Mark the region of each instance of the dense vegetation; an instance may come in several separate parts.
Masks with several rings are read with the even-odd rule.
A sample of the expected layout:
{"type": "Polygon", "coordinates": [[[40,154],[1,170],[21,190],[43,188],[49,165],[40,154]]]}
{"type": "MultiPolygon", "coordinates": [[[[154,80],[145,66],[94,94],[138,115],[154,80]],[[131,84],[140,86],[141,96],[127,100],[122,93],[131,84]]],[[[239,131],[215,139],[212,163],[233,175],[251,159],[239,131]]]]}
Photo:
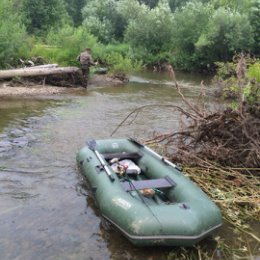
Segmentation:
{"type": "Polygon", "coordinates": [[[187,70],[204,70],[208,71],[215,68],[215,61],[230,61],[235,53],[242,52],[249,53],[254,56],[258,56],[260,52],[259,44],[260,40],[260,0],[118,0],[0,0],[0,68],[5,68],[17,65],[18,58],[28,59],[34,56],[41,56],[48,62],[56,62],[66,65],[75,64],[75,58],[80,51],[86,47],[91,47],[95,58],[117,70],[130,70],[141,65],[153,65],[165,62],[173,64],[175,68],[187,70]]]}

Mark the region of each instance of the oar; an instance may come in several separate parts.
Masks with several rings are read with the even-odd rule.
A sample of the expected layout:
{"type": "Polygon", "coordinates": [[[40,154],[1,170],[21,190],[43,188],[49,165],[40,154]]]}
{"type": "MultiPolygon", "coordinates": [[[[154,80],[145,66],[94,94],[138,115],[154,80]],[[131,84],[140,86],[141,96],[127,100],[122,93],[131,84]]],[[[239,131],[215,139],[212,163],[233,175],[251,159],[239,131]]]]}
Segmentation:
{"type": "Polygon", "coordinates": [[[91,140],[87,141],[87,144],[89,148],[90,149],[94,152],[100,162],[102,167],[103,167],[109,178],[112,182],[115,180],[107,166],[103,160],[103,159],[99,153],[96,149],[96,147],[97,145],[95,140],[91,140]]]}

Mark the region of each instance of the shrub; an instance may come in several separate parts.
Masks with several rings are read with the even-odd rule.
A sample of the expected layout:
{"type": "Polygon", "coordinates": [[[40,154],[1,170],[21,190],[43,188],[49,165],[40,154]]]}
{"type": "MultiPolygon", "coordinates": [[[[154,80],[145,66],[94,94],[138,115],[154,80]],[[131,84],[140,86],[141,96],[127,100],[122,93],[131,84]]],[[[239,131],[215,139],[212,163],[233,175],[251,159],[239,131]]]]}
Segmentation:
{"type": "Polygon", "coordinates": [[[44,44],[39,44],[35,45],[31,52],[31,56],[41,56],[48,62],[57,63],[61,65],[78,65],[78,61],[76,59],[80,52],[81,52],[87,47],[93,48],[93,53],[98,44],[96,38],[88,32],[85,28],[81,27],[75,28],[67,25],[58,31],[54,29],[50,30],[48,34],[44,44]]]}
{"type": "Polygon", "coordinates": [[[247,74],[247,76],[250,80],[254,80],[258,83],[260,83],[260,65],[259,61],[249,67],[247,74]]]}
{"type": "Polygon", "coordinates": [[[105,55],[102,59],[109,67],[109,69],[110,73],[115,74],[127,74],[134,71],[140,70],[141,65],[139,62],[135,62],[131,59],[128,57],[123,57],[120,53],[112,52],[110,53],[105,55]]]}

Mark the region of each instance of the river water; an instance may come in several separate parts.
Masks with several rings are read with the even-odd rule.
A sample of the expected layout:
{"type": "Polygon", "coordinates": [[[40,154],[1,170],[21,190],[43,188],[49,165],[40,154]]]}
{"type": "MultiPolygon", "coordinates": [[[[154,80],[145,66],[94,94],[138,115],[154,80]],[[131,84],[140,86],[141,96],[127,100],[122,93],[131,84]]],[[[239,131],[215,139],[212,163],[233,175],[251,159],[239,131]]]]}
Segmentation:
{"type": "MultiPolygon", "coordinates": [[[[108,232],[101,225],[100,214],[89,195],[82,177],[77,168],[75,158],[76,154],[88,139],[96,138],[109,138],[111,134],[130,112],[142,106],[149,105],[137,114],[133,115],[113,136],[118,137],[133,137],[143,141],[158,132],[168,133],[178,128],[179,115],[174,109],[160,105],[171,105],[184,106],[175,90],[163,75],[146,74],[132,77],[130,83],[122,86],[92,86],[87,90],[73,94],[29,99],[0,99],[0,260],[64,260],[75,259],[79,260],[98,259],[171,259],[172,248],[135,248],[120,234],[115,231],[108,232]]],[[[200,83],[201,78],[188,79],[186,74],[183,84],[189,86],[200,83]]],[[[184,91],[186,96],[194,100],[196,92],[187,86],[184,91]]],[[[209,247],[215,242],[210,238],[201,243],[209,247]]]]}

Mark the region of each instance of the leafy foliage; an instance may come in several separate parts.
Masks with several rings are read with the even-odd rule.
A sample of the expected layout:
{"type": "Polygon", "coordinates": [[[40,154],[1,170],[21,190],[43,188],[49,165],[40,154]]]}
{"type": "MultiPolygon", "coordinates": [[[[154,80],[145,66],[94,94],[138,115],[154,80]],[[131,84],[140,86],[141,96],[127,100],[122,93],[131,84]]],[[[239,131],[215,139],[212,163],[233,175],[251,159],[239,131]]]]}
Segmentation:
{"type": "Polygon", "coordinates": [[[132,63],[134,62],[129,58],[127,57],[123,57],[121,54],[114,52],[110,53],[103,57],[103,59],[107,64],[110,68],[110,72],[114,74],[122,74],[129,73],[140,68],[140,64],[136,63],[132,63]]]}
{"type": "Polygon", "coordinates": [[[130,47],[128,44],[109,44],[105,46],[100,44],[99,45],[94,47],[95,56],[98,61],[102,64],[109,67],[109,72],[113,74],[127,74],[134,71],[140,70],[141,64],[140,62],[132,58],[130,52],[131,52],[130,47]]]}
{"type": "Polygon", "coordinates": [[[260,99],[260,64],[258,60],[257,62],[249,66],[247,73],[247,76],[249,80],[249,82],[244,90],[244,94],[247,100],[252,107],[257,105],[257,103],[259,107],[260,99]]]}
{"type": "Polygon", "coordinates": [[[90,29],[90,32],[97,36],[99,40],[103,43],[109,43],[112,39],[118,40],[122,40],[125,24],[123,17],[117,12],[117,0],[106,0],[100,1],[90,0],[84,8],[83,11],[84,22],[83,24],[90,29]]]}
{"type": "Polygon", "coordinates": [[[97,41],[95,37],[88,32],[88,30],[82,27],[75,28],[71,26],[67,25],[62,28],[58,31],[52,29],[48,34],[45,40],[46,44],[41,44],[35,45],[31,52],[31,56],[41,56],[48,62],[53,63],[58,63],[61,65],[77,65],[78,63],[76,59],[80,52],[81,52],[87,47],[92,48],[97,45],[97,41]]]}
{"type": "Polygon", "coordinates": [[[231,59],[236,52],[247,51],[251,50],[254,42],[251,24],[247,15],[242,13],[236,12],[229,8],[220,7],[215,10],[213,4],[203,4],[200,2],[191,2],[181,9],[176,11],[174,21],[174,45],[177,52],[175,59],[176,64],[185,69],[190,68],[208,69],[217,61],[227,61],[231,59]]]}
{"type": "Polygon", "coordinates": [[[218,60],[222,60],[226,61],[231,59],[235,52],[247,51],[250,50],[254,40],[253,39],[252,28],[246,15],[235,12],[229,9],[219,8],[214,13],[212,17],[207,24],[206,29],[201,35],[196,45],[198,51],[203,53],[203,56],[208,57],[209,62],[218,60]]]}
{"type": "Polygon", "coordinates": [[[0,67],[4,68],[9,66],[10,64],[14,65],[17,61],[18,57],[20,57],[27,52],[27,42],[23,39],[26,39],[26,32],[24,27],[21,23],[21,17],[14,12],[14,7],[9,0],[0,0],[0,21],[1,19],[0,28],[0,67]],[[23,53],[20,52],[23,50],[23,53]]]}
{"type": "Polygon", "coordinates": [[[175,47],[191,54],[195,51],[195,44],[198,40],[205,27],[205,24],[207,24],[213,11],[212,6],[204,5],[199,2],[191,2],[179,11],[177,11],[174,17],[174,43],[175,47]]]}
{"type": "Polygon", "coordinates": [[[160,0],[138,0],[138,1],[141,5],[142,3],[145,4],[151,8],[152,8],[156,7],[159,1],[160,0]]]}
{"type": "Polygon", "coordinates": [[[87,1],[88,0],[64,0],[66,5],[65,6],[67,11],[69,15],[72,19],[74,24],[76,27],[81,25],[83,21],[82,10],[85,5],[86,5],[87,1]]]}
{"type": "Polygon", "coordinates": [[[62,64],[75,64],[74,55],[87,46],[91,45],[95,55],[100,59],[104,58],[104,53],[119,53],[124,58],[131,59],[134,64],[136,60],[144,64],[152,65],[167,62],[173,64],[176,69],[195,70],[210,70],[215,69],[214,62],[219,61],[230,61],[234,54],[242,51],[245,53],[250,52],[259,57],[260,27],[260,0],[25,0],[21,1],[15,0],[2,0],[0,4],[1,19],[0,32],[1,42],[0,66],[9,63],[12,57],[29,57],[28,42],[36,44],[32,53],[43,53],[51,60],[55,60],[62,64]],[[30,36],[26,35],[24,27],[30,36]]]}
{"type": "Polygon", "coordinates": [[[254,44],[253,48],[254,54],[259,56],[260,54],[260,0],[252,0],[251,3],[249,11],[249,17],[253,32],[254,40],[254,44]]]}
{"type": "Polygon", "coordinates": [[[211,2],[213,3],[216,9],[220,7],[222,7],[229,8],[235,11],[243,12],[244,11],[248,11],[248,9],[250,5],[251,0],[212,0],[211,2]]]}
{"type": "MultiPolygon", "coordinates": [[[[231,98],[235,100],[242,96],[245,98],[241,100],[247,102],[247,104],[251,110],[255,110],[254,106],[258,106],[260,99],[260,64],[258,60],[253,59],[248,56],[244,57],[244,55],[239,55],[235,57],[233,62],[226,62],[228,63],[221,62],[217,62],[216,64],[218,68],[217,73],[214,80],[217,85],[221,87],[221,95],[225,98],[231,98]],[[240,74],[239,69],[239,61],[240,60],[236,61],[238,57],[241,61],[241,56],[245,62],[245,66],[243,69],[245,73],[240,74]]],[[[236,102],[234,106],[239,106],[236,102]]]]}
{"type": "Polygon", "coordinates": [[[71,26],[67,25],[62,28],[57,32],[56,30],[51,30],[47,36],[45,40],[45,44],[42,43],[35,45],[30,54],[30,56],[41,56],[46,62],[53,63],[57,63],[61,65],[79,65],[79,64],[76,58],[86,47],[91,47],[93,55],[93,59],[98,60],[100,63],[110,67],[110,72],[113,73],[129,73],[129,72],[139,68],[139,63],[127,57],[129,49],[129,45],[125,44],[111,45],[107,45],[105,46],[97,42],[97,40],[85,27],[81,27],[75,28],[71,26]]]}
{"type": "Polygon", "coordinates": [[[170,7],[173,12],[176,11],[177,8],[180,8],[186,5],[190,0],[169,0],[169,3],[170,7]]]}
{"type": "Polygon", "coordinates": [[[212,5],[204,5],[199,2],[191,2],[181,9],[176,12],[174,18],[174,35],[173,44],[176,50],[174,57],[175,63],[181,68],[185,69],[197,67],[201,67],[200,66],[199,58],[196,52],[196,45],[201,35],[205,29],[205,25],[208,23],[214,10],[212,5]]]}
{"type": "Polygon", "coordinates": [[[247,74],[248,78],[252,80],[254,80],[258,83],[260,83],[260,63],[259,61],[249,67],[247,74]]]}
{"type": "MultiPolygon", "coordinates": [[[[160,1],[157,7],[151,10],[147,6],[141,5],[139,7],[139,12],[135,14],[134,20],[131,16],[129,19],[128,25],[126,30],[125,39],[133,48],[140,47],[152,54],[156,54],[162,51],[170,49],[173,35],[172,31],[173,17],[169,6],[167,1],[160,1]],[[142,26],[139,25],[142,24],[142,26]]],[[[125,11],[128,10],[128,6],[125,4],[125,11]]]]}
{"type": "Polygon", "coordinates": [[[68,18],[63,0],[24,0],[23,5],[24,18],[26,27],[28,33],[42,36],[46,34],[49,29],[53,27],[57,28],[61,26],[68,18]]]}

